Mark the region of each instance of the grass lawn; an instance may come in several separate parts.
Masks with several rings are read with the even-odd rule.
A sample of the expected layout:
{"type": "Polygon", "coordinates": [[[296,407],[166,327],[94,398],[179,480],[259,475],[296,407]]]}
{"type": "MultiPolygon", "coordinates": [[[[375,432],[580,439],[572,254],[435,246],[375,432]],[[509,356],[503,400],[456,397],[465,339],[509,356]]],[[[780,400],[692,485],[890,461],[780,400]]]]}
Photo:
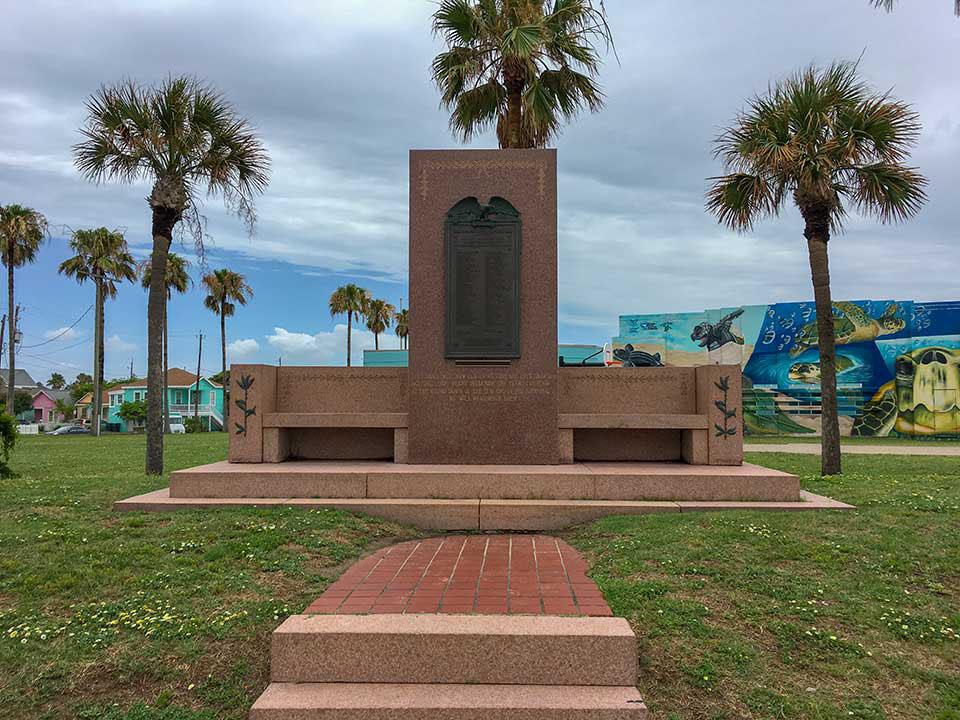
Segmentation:
{"type": "Polygon", "coordinates": [[[817,478],[819,456],[748,454],[748,460],[803,475],[803,488],[859,506],[856,512],[781,513],[752,512],[642,516],[608,518],[566,533],[568,541],[583,551],[614,613],[629,618],[640,640],[638,686],[657,718],[797,718],[874,720],[908,718],[960,720],[960,461],[949,457],[859,455],[845,457],[843,479],[817,478]]]}
{"type": "MultiPolygon", "coordinates": [[[[413,529],[333,511],[230,509],[163,514],[110,512],[114,500],[165,486],[167,481],[144,477],[144,436],[21,437],[12,460],[21,477],[0,482],[0,718],[76,718],[84,720],[212,720],[243,718],[267,682],[270,632],[288,615],[303,610],[354,557],[389,538],[414,536],[413,529]]],[[[168,471],[226,458],[227,435],[215,433],[167,437],[164,462],[168,471]]]]}
{"type": "MultiPolygon", "coordinates": [[[[750,460],[805,474],[804,487],[861,506],[857,512],[686,514],[607,519],[563,534],[584,552],[614,611],[630,619],[640,639],[640,688],[658,718],[928,718],[960,720],[960,483],[957,458],[854,456],[845,459],[846,476],[840,481],[816,479],[817,456],[756,454],[750,460]]],[[[388,540],[414,537],[416,530],[332,511],[227,509],[159,514],[110,512],[111,501],[164,486],[167,480],[143,477],[143,436],[104,437],[21,438],[12,460],[19,478],[0,482],[0,718],[79,718],[83,720],[240,720],[267,682],[270,630],[314,599],[353,557],[388,540]]],[[[168,437],[166,463],[169,470],[224,458],[225,434],[168,437]]]]}
{"type": "MultiPolygon", "coordinates": [[[[944,436],[940,437],[919,437],[913,438],[901,436],[879,437],[841,436],[841,445],[900,445],[924,447],[931,445],[942,445],[948,447],[960,447],[960,441],[955,437],[944,436]]],[[[747,436],[744,440],[746,444],[780,444],[791,443],[820,444],[821,440],[820,436],[811,434],[807,436],[769,436],[753,435],[747,436]]]]}

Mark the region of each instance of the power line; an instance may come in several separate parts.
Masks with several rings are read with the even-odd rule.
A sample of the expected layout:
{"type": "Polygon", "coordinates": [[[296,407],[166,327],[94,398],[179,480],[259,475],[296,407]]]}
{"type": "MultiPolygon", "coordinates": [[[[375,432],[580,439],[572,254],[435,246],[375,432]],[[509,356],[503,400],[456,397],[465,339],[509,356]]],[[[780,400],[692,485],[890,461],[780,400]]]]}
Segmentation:
{"type": "MultiPolygon", "coordinates": [[[[33,364],[56,369],[63,368],[75,371],[83,371],[83,367],[71,363],[63,362],[59,362],[50,359],[23,353],[22,357],[30,358],[33,364]]],[[[126,371],[126,368],[118,372],[118,368],[105,368],[105,373],[108,369],[110,374],[120,378],[126,371]]]]}
{"type": "Polygon", "coordinates": [[[89,312],[94,306],[92,303],[77,320],[68,327],[63,329],[61,332],[54,336],[43,342],[32,345],[21,346],[20,350],[29,349],[42,346],[54,341],[74,328],[89,312]]]}
{"type": "Polygon", "coordinates": [[[90,342],[93,338],[92,335],[78,342],[49,352],[45,352],[39,355],[32,355],[32,357],[50,357],[57,354],[90,342]]]}

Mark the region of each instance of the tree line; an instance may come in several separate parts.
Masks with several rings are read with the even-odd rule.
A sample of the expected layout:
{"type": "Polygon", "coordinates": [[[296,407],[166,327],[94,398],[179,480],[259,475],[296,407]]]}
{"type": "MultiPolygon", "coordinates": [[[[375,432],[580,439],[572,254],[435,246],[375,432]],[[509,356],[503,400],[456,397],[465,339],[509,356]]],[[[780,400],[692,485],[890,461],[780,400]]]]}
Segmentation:
{"type": "MultiPolygon", "coordinates": [[[[93,376],[81,374],[70,388],[74,405],[87,391],[91,392],[92,418],[101,418],[103,390],[125,381],[104,382],[104,319],[107,300],[115,299],[122,283],[140,281],[143,288],[149,291],[152,280],[151,259],[136,263],[123,232],[100,227],[101,228],[71,230],[69,246],[73,254],[58,265],[58,272],[83,284],[90,283],[94,290],[94,331],[93,376]]],[[[0,206],[0,240],[3,250],[0,256],[8,272],[8,318],[14,318],[14,269],[35,261],[39,249],[50,236],[49,223],[41,212],[19,205],[0,206]]],[[[253,293],[244,276],[223,267],[203,274],[201,280],[206,293],[203,304],[220,318],[221,334],[222,373],[226,373],[226,318],[234,315],[236,304],[244,305],[253,293]]],[[[165,297],[161,322],[163,429],[169,432],[169,413],[166,378],[168,369],[168,329],[166,303],[174,292],[185,293],[192,283],[189,273],[190,263],[180,255],[170,252],[166,258],[163,286],[165,297]]],[[[14,416],[32,407],[32,397],[26,392],[16,393],[14,383],[17,344],[15,321],[9,321],[7,394],[4,399],[5,407],[14,409],[14,416]]],[[[66,383],[61,373],[52,373],[49,385],[54,389],[63,389],[66,383]]],[[[62,400],[57,400],[57,411],[66,415],[72,409],[62,400]]],[[[100,422],[91,420],[93,434],[100,434],[100,422]]]]}
{"type": "Polygon", "coordinates": [[[329,297],[329,308],[331,316],[347,315],[346,365],[351,367],[352,339],[352,331],[354,320],[365,319],[366,328],[374,334],[375,350],[379,350],[379,335],[395,323],[395,333],[400,340],[401,349],[406,349],[409,335],[409,309],[397,310],[395,306],[385,300],[373,298],[369,291],[350,282],[337,288],[329,297]]]}

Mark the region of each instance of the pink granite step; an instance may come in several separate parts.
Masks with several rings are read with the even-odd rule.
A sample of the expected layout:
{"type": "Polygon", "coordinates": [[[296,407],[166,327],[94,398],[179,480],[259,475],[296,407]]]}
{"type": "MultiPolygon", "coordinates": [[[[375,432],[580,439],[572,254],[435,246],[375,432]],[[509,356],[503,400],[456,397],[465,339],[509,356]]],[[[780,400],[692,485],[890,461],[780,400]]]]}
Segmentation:
{"type": "Polygon", "coordinates": [[[431,530],[475,530],[478,526],[479,501],[475,499],[454,500],[450,499],[399,499],[267,497],[263,498],[235,497],[216,498],[200,497],[171,497],[168,488],[159,490],[117,501],[113,505],[114,511],[152,511],[210,509],[220,507],[258,507],[265,508],[281,506],[305,508],[328,508],[367,515],[431,530]]]}
{"type": "Polygon", "coordinates": [[[626,620],[614,617],[502,616],[418,614],[378,615],[295,615],[287,619],[272,635],[271,680],[277,682],[458,683],[463,684],[581,685],[621,686],[635,684],[637,673],[636,640],[626,620]]]}
{"type": "Polygon", "coordinates": [[[297,498],[283,497],[251,498],[236,497],[216,498],[189,498],[171,497],[168,487],[113,502],[113,511],[167,512],[174,510],[214,509],[220,507],[272,507],[329,508],[364,514],[432,530],[482,530],[503,529],[536,531],[560,528],[589,521],[605,515],[691,512],[697,511],[744,510],[777,511],[850,510],[853,506],[801,490],[798,501],[739,501],[735,500],[687,501],[526,500],[454,499],[419,498],[401,499],[357,498],[297,498]]]}
{"type": "Polygon", "coordinates": [[[636,687],[533,685],[396,684],[340,683],[271,683],[250,710],[250,720],[402,720],[643,720],[649,716],[636,687]]]}
{"type": "Polygon", "coordinates": [[[400,464],[387,461],[291,461],[280,463],[249,464],[220,462],[172,472],[170,479],[170,498],[272,498],[467,499],[710,501],[797,501],[800,483],[796,476],[750,464],[735,466],[697,466],[676,462],[580,462],[567,465],[428,465],[400,464]]]}
{"type": "Polygon", "coordinates": [[[801,490],[799,501],[786,502],[770,501],[755,502],[745,501],[678,501],[672,502],[592,500],[481,500],[479,504],[479,529],[484,530],[515,530],[538,531],[554,530],[592,521],[610,515],[632,515],[658,513],[682,513],[700,511],[745,510],[780,511],[853,510],[854,506],[801,490]]]}

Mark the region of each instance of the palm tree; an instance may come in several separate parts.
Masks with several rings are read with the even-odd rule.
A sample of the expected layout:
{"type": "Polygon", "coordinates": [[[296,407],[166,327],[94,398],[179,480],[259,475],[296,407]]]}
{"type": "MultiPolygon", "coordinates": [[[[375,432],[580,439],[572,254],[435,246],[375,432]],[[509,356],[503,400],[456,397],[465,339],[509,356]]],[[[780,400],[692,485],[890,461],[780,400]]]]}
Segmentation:
{"type": "MultiPolygon", "coordinates": [[[[219,316],[221,329],[222,372],[225,379],[227,370],[226,359],[225,318],[233,315],[235,310],[234,302],[244,305],[253,294],[252,289],[246,283],[244,276],[224,268],[205,274],[202,280],[209,294],[204,298],[204,305],[219,316]]],[[[228,427],[229,409],[228,389],[224,387],[224,416],[223,429],[225,433],[228,427]]]]}
{"type": "Polygon", "coordinates": [[[812,66],[783,80],[763,95],[755,98],[730,127],[717,138],[715,155],[722,159],[728,174],[714,179],[707,196],[707,209],[726,225],[742,232],[750,229],[758,218],[778,215],[790,198],[803,216],[815,299],[821,374],[822,416],[822,474],[829,475],[841,472],[836,390],[835,344],[827,249],[832,232],[840,232],[847,205],[884,223],[902,221],[916,214],[925,200],[926,179],[905,163],[921,129],[917,115],[906,105],[873,90],[859,79],[855,63],[836,63],[822,70],[812,66]]]}
{"type": "MultiPolygon", "coordinates": [[[[167,262],[165,275],[166,295],[166,301],[163,308],[163,335],[162,339],[163,369],[163,426],[165,434],[170,432],[169,394],[168,383],[168,320],[167,305],[172,296],[172,292],[184,293],[192,283],[189,276],[190,263],[180,255],[170,252],[167,256],[167,262]]],[[[149,291],[152,273],[150,260],[146,260],[141,265],[142,287],[149,291]]]]}
{"type": "Polygon", "coordinates": [[[163,469],[162,368],[162,332],[166,290],[166,264],[174,228],[182,222],[202,253],[204,233],[199,208],[201,196],[220,195],[251,231],[255,220],[253,198],[264,191],[269,181],[269,160],[264,147],[247,120],[238,115],[230,103],[215,90],[190,77],[170,77],[157,88],[144,88],[131,81],[100,89],[86,103],[88,117],[81,131],[85,139],[74,147],[75,165],[86,178],[97,183],[112,179],[130,183],[145,180],[153,184],[147,200],[152,212],[151,278],[148,305],[148,365],[146,473],[161,474],[163,469]]]}
{"type": "Polygon", "coordinates": [[[329,306],[331,317],[347,313],[347,367],[351,366],[352,323],[354,318],[359,319],[360,315],[365,315],[370,296],[368,291],[352,283],[338,287],[331,295],[329,301],[329,306]]]}
{"type": "Polygon", "coordinates": [[[450,127],[464,142],[495,124],[501,148],[545,147],[561,128],[585,107],[596,113],[603,105],[603,95],[596,80],[600,64],[597,44],[602,41],[609,49],[613,43],[602,0],[441,0],[433,18],[433,31],[444,38],[448,49],[436,56],[432,64],[432,76],[442,95],[441,105],[451,111],[450,127]]]}
{"type": "Polygon", "coordinates": [[[408,345],[409,329],[409,309],[403,309],[396,313],[395,322],[395,333],[400,338],[401,344],[401,349],[406,349],[408,345]]]}
{"type": "Polygon", "coordinates": [[[366,327],[374,334],[375,340],[375,350],[379,350],[379,334],[389,328],[395,316],[396,312],[395,306],[382,299],[371,299],[368,303],[365,314],[367,319],[366,327]]]}
{"type": "Polygon", "coordinates": [[[40,246],[48,236],[48,224],[44,216],[33,209],[14,204],[0,207],[0,261],[8,269],[8,334],[9,360],[6,405],[10,413],[15,406],[15,350],[16,322],[14,294],[14,269],[34,262],[40,246]]]}
{"type": "Polygon", "coordinates": [[[48,385],[53,389],[59,390],[64,388],[66,384],[65,377],[64,379],[63,375],[57,372],[53,372],[50,377],[48,381],[48,385]]]}
{"type": "MultiPolygon", "coordinates": [[[[117,293],[117,282],[136,280],[135,263],[122,233],[102,227],[98,229],[73,231],[69,247],[77,254],[61,263],[58,270],[62,274],[74,278],[81,284],[88,280],[92,281],[95,287],[94,380],[92,403],[93,418],[101,419],[102,389],[104,378],[104,320],[105,300],[115,298],[117,293]]],[[[100,421],[92,423],[93,435],[100,435],[100,421]]]]}

